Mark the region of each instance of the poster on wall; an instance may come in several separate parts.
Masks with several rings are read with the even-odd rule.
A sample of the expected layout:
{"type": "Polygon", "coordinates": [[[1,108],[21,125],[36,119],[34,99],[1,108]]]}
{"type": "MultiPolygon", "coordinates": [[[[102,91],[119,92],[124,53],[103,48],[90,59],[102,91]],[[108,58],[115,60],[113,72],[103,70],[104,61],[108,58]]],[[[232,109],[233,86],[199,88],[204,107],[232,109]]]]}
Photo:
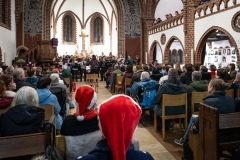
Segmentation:
{"type": "MultiPolygon", "coordinates": [[[[228,43],[226,43],[224,47],[222,47],[224,43],[220,44],[222,45],[216,45],[215,43],[214,48],[212,44],[208,44],[213,42],[207,42],[206,45],[206,50],[204,64],[208,69],[211,64],[215,65],[217,69],[218,68],[226,67],[229,65],[227,64],[234,63],[236,66],[236,70],[237,68],[237,56],[235,52],[235,48],[233,47],[228,47],[231,45],[228,43]]],[[[218,44],[220,43],[218,42],[217,42],[218,44]]]]}

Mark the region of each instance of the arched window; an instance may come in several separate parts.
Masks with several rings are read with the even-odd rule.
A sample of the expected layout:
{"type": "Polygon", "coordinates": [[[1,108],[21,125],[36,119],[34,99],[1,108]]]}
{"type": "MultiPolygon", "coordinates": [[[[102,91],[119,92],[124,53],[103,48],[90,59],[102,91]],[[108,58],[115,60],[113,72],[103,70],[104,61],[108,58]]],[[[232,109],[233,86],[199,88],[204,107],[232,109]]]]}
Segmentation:
{"type": "Polygon", "coordinates": [[[98,17],[94,20],[94,41],[95,43],[99,43],[102,42],[103,31],[101,30],[103,30],[102,19],[98,17]]]}
{"type": "Polygon", "coordinates": [[[64,34],[63,38],[64,36],[64,41],[67,42],[72,42],[73,37],[72,36],[72,31],[73,33],[72,28],[72,24],[73,26],[72,21],[72,20],[70,16],[65,16],[64,19],[64,34]]]}
{"type": "Polygon", "coordinates": [[[104,20],[101,14],[97,12],[93,14],[91,18],[90,25],[90,41],[91,45],[103,45],[104,43],[104,20]]]}
{"type": "Polygon", "coordinates": [[[71,12],[66,12],[64,16],[63,15],[62,24],[62,38],[63,44],[71,45],[75,45],[76,43],[76,20],[74,16],[71,12]]]}
{"type": "Polygon", "coordinates": [[[0,0],[0,26],[4,27],[8,29],[11,29],[11,1],[7,0],[0,0]]]}

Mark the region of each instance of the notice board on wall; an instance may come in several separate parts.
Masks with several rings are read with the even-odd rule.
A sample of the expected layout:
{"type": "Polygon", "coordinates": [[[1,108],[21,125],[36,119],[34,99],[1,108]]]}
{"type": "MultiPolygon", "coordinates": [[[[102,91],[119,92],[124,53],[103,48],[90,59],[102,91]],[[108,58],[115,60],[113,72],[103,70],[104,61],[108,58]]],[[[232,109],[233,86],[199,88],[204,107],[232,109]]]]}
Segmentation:
{"type": "Polygon", "coordinates": [[[213,64],[218,68],[226,67],[229,65],[227,64],[234,63],[236,66],[237,69],[237,57],[236,52],[234,47],[231,47],[227,39],[223,41],[211,42],[207,42],[206,45],[206,49],[205,56],[204,65],[209,68],[209,66],[213,64]]]}

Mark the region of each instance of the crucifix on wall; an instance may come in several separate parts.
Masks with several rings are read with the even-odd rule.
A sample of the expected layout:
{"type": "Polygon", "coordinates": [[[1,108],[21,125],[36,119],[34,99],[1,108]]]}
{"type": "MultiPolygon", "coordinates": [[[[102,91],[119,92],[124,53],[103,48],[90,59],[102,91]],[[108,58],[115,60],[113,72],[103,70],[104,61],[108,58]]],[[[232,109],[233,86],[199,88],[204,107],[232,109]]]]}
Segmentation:
{"type": "Polygon", "coordinates": [[[86,57],[85,43],[85,38],[89,36],[84,32],[87,32],[83,29],[82,28],[81,34],[78,36],[82,37],[82,49],[81,53],[86,57]]]}

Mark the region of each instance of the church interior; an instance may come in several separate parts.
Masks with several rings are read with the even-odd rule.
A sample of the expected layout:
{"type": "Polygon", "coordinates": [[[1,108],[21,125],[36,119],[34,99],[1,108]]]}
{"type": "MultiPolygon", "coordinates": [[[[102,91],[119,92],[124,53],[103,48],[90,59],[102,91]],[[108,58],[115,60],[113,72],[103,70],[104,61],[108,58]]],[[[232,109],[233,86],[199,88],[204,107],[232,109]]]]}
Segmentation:
{"type": "MultiPolygon", "coordinates": [[[[138,57],[140,65],[154,64],[155,61],[159,64],[170,64],[173,66],[179,64],[181,68],[186,64],[198,65],[199,66],[203,65],[209,69],[212,64],[218,68],[227,67],[230,63],[236,65],[236,70],[240,70],[240,0],[87,0],[0,0],[0,66],[5,69],[9,66],[16,66],[28,68],[41,66],[46,67],[54,66],[63,57],[76,57],[77,60],[91,57],[94,55],[98,58],[102,56],[128,59],[129,55],[133,60],[138,57]]],[[[142,123],[139,123],[133,137],[138,140],[140,150],[149,152],[154,160],[181,160],[184,153],[182,146],[176,145],[174,139],[180,139],[184,134],[187,125],[179,128],[180,120],[173,124],[173,130],[166,131],[166,138],[163,139],[161,129],[156,130],[154,125],[155,117],[148,111],[143,111],[141,116],[142,123]]],[[[99,81],[98,86],[98,96],[97,105],[101,104],[102,102],[116,94],[109,89],[105,87],[105,81],[99,81]]],[[[63,157],[66,157],[66,145],[62,136],[57,134],[56,139],[56,145],[59,152],[63,157]]],[[[86,84],[80,78],[81,82],[75,81],[76,88],[86,84]]],[[[69,110],[69,114],[73,114],[77,112],[75,107],[69,110]]],[[[69,93],[74,100],[76,91],[69,93]]],[[[5,149],[1,145],[4,143],[0,143],[0,150],[5,149]]],[[[227,155],[218,159],[227,159],[227,155]]],[[[0,151],[0,159],[3,152],[0,151]]]]}

